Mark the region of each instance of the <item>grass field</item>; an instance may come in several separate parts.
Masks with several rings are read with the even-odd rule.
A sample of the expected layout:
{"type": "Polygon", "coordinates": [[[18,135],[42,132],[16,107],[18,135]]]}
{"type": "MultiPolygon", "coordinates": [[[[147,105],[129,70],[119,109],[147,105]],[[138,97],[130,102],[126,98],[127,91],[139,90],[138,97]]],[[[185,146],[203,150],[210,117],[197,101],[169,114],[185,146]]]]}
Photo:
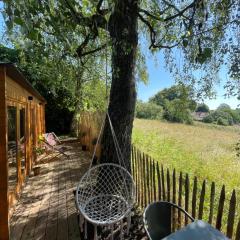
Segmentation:
{"type": "Polygon", "coordinates": [[[133,138],[133,144],[142,151],[148,154],[163,164],[165,167],[174,168],[179,172],[189,173],[190,176],[196,176],[200,179],[206,179],[210,181],[214,181],[219,185],[225,184],[228,191],[234,188],[240,193],[240,159],[236,157],[235,145],[240,138],[240,127],[225,127],[196,123],[192,126],[188,125],[173,123],[162,122],[154,120],[145,120],[135,119],[134,123],[133,138]]]}

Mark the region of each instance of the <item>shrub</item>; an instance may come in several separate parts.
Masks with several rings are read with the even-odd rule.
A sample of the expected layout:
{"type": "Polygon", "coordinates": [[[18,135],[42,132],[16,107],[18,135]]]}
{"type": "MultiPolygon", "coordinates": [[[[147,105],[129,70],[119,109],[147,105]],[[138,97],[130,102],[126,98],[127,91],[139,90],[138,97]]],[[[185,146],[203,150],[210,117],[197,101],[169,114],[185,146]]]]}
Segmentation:
{"type": "Polygon", "coordinates": [[[166,108],[163,115],[165,119],[172,122],[176,122],[183,123],[192,124],[193,122],[193,121],[190,110],[187,108],[185,102],[178,99],[174,99],[176,100],[168,101],[166,103],[166,108]]]}
{"type": "Polygon", "coordinates": [[[196,109],[195,112],[209,112],[210,111],[208,106],[206,104],[202,103],[203,104],[198,104],[196,109]]]}
{"type": "Polygon", "coordinates": [[[229,123],[228,120],[221,117],[220,116],[217,120],[217,124],[220,125],[226,126],[230,124],[229,123]]]}
{"type": "Polygon", "coordinates": [[[229,114],[230,115],[231,115],[233,121],[232,124],[236,124],[240,122],[240,115],[238,111],[239,110],[225,109],[223,111],[229,114]]]}
{"type": "Polygon", "coordinates": [[[213,123],[214,122],[214,118],[212,114],[207,115],[209,116],[204,117],[202,121],[206,123],[213,123]]]}
{"type": "Polygon", "coordinates": [[[203,122],[208,123],[215,123],[219,125],[225,125],[223,126],[229,125],[233,125],[234,121],[232,116],[228,112],[220,110],[215,110],[217,111],[214,111],[207,116],[203,119],[203,122]]]}
{"type": "Polygon", "coordinates": [[[141,101],[138,101],[136,105],[135,115],[137,118],[150,119],[158,119],[158,120],[162,119],[163,112],[163,108],[154,103],[149,102],[145,103],[141,101]]]}

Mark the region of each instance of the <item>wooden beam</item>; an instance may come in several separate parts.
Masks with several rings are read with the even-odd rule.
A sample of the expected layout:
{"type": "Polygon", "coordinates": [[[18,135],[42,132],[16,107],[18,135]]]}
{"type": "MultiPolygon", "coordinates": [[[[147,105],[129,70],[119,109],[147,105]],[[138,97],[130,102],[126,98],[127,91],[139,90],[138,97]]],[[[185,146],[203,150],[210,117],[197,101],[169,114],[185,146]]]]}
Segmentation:
{"type": "Polygon", "coordinates": [[[26,112],[26,175],[29,175],[31,172],[31,166],[32,168],[31,161],[31,156],[32,152],[31,147],[32,145],[30,139],[30,121],[31,115],[30,111],[31,113],[30,103],[27,103],[26,112]]]}
{"type": "Polygon", "coordinates": [[[6,70],[4,66],[0,66],[0,217],[0,240],[9,240],[9,229],[8,212],[9,208],[8,201],[8,172],[7,149],[7,119],[6,96],[6,70]]]}

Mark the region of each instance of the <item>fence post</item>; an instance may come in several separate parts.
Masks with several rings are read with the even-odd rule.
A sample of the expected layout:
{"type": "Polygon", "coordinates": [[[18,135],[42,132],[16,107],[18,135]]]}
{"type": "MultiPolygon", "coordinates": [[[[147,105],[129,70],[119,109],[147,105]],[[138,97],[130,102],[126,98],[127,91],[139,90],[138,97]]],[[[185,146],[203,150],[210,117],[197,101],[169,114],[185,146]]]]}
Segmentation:
{"type": "MultiPolygon", "coordinates": [[[[172,178],[173,187],[172,185],[172,201],[175,205],[176,201],[176,173],[174,168],[172,178]]],[[[176,227],[176,211],[174,207],[173,209],[173,213],[172,211],[173,219],[172,231],[175,231],[176,227]]]]}
{"type": "Polygon", "coordinates": [[[146,168],[147,166],[147,174],[146,178],[147,182],[147,189],[148,201],[148,205],[151,201],[150,194],[150,190],[149,177],[150,177],[149,170],[149,157],[147,154],[146,168]]]}
{"type": "Polygon", "coordinates": [[[149,201],[153,202],[153,171],[152,158],[150,157],[149,165],[150,173],[150,180],[149,178],[150,186],[150,198],[151,200],[149,201]]]}
{"type": "MultiPolygon", "coordinates": [[[[178,204],[181,208],[182,204],[182,172],[180,172],[179,181],[179,193],[178,200],[178,204]]],[[[181,226],[181,212],[182,211],[178,210],[178,228],[182,227],[181,226]]]]}
{"type": "Polygon", "coordinates": [[[141,205],[143,209],[144,207],[144,194],[145,196],[144,187],[144,180],[145,182],[144,173],[144,168],[143,170],[144,163],[143,158],[144,160],[143,155],[143,153],[140,153],[141,159],[140,157],[141,172],[141,205]]]}
{"type": "Polygon", "coordinates": [[[232,238],[233,233],[234,221],[236,206],[236,195],[235,190],[233,190],[230,201],[228,217],[227,224],[227,237],[232,238]]]}
{"type": "Polygon", "coordinates": [[[132,162],[131,170],[134,181],[135,181],[135,172],[134,157],[134,147],[132,144],[131,149],[131,164],[132,162]]]}
{"type": "Polygon", "coordinates": [[[215,184],[216,183],[212,182],[211,187],[210,200],[209,215],[209,221],[208,219],[209,224],[212,224],[213,214],[214,207],[215,193],[215,184]]]}
{"type": "Polygon", "coordinates": [[[170,176],[169,169],[167,169],[167,201],[170,202],[170,201],[171,195],[170,197],[171,187],[170,176]]]}
{"type": "Polygon", "coordinates": [[[206,180],[204,180],[202,186],[200,198],[199,209],[198,219],[202,219],[203,217],[204,202],[205,200],[206,184],[206,180]]]}
{"type": "Polygon", "coordinates": [[[139,204],[138,200],[139,190],[139,180],[138,182],[139,178],[138,165],[137,152],[136,147],[134,152],[135,158],[135,166],[136,180],[136,199],[139,204]]]}
{"type": "Polygon", "coordinates": [[[138,193],[139,191],[138,196],[138,202],[141,207],[141,192],[142,194],[141,189],[142,191],[141,186],[142,179],[141,176],[141,161],[140,156],[141,158],[140,152],[141,151],[137,150],[138,164],[138,186],[139,184],[138,189],[138,193]]]}
{"type": "MultiPolygon", "coordinates": [[[[189,190],[190,186],[188,173],[187,175],[186,173],[185,186],[185,209],[188,213],[189,209],[189,190]]],[[[185,225],[189,224],[188,223],[188,218],[189,217],[185,216],[185,225]]]]}
{"type": "Polygon", "coordinates": [[[195,218],[196,216],[196,211],[197,195],[197,178],[195,175],[194,180],[193,188],[192,201],[192,217],[195,218]]]}
{"type": "Polygon", "coordinates": [[[153,160],[153,165],[152,163],[153,169],[153,179],[152,177],[153,181],[153,189],[154,201],[158,200],[157,199],[156,194],[156,175],[155,164],[155,160],[153,160]]]}
{"type": "Polygon", "coordinates": [[[158,200],[162,200],[161,187],[161,183],[160,168],[158,162],[157,163],[157,172],[158,186],[158,200]]]}
{"type": "Polygon", "coordinates": [[[176,203],[176,172],[174,168],[172,177],[173,181],[172,179],[173,184],[172,188],[173,186],[172,191],[173,191],[172,198],[173,203],[176,203]]]}
{"type": "Polygon", "coordinates": [[[146,157],[144,153],[143,155],[143,168],[144,176],[143,174],[144,182],[144,207],[148,206],[147,205],[147,194],[146,179],[146,157]]]}
{"type": "Polygon", "coordinates": [[[162,191],[163,199],[165,202],[166,198],[165,191],[165,187],[164,174],[163,165],[161,165],[161,170],[162,184],[162,191]]]}
{"type": "Polygon", "coordinates": [[[220,198],[219,201],[218,212],[217,214],[216,227],[219,231],[221,230],[222,222],[222,218],[224,206],[225,196],[225,185],[223,185],[221,192],[220,198]]]}

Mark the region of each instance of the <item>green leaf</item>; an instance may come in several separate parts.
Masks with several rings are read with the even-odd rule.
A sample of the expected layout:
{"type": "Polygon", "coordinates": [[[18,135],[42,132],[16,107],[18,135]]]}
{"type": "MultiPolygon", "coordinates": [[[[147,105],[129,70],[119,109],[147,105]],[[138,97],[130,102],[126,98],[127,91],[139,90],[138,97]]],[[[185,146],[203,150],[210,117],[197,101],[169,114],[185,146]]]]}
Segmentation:
{"type": "Polygon", "coordinates": [[[38,40],[38,33],[39,35],[38,31],[34,30],[33,30],[29,32],[28,37],[30,40],[38,40]]]}
{"type": "Polygon", "coordinates": [[[186,48],[188,45],[188,40],[184,39],[183,42],[183,46],[186,48]]]}
{"type": "Polygon", "coordinates": [[[21,18],[17,17],[15,19],[14,17],[14,22],[18,25],[22,25],[20,26],[24,25],[24,22],[21,18]]]}
{"type": "Polygon", "coordinates": [[[210,48],[205,48],[203,51],[203,55],[207,58],[211,58],[212,54],[212,49],[210,48]]]}

